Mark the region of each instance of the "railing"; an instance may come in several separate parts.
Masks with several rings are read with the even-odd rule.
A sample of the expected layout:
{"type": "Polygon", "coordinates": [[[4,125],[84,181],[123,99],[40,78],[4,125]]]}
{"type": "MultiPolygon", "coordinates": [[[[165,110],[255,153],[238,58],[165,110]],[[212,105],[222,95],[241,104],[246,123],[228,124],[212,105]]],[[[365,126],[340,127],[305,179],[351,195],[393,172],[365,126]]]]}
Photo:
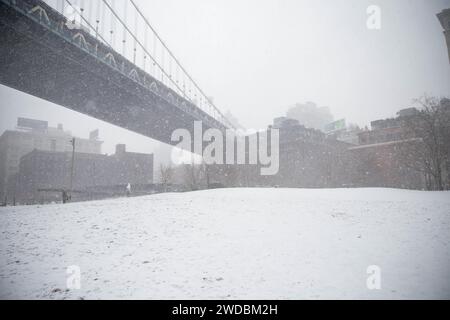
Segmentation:
{"type": "Polygon", "coordinates": [[[124,7],[122,13],[127,17],[127,4],[132,4],[135,14],[135,32],[132,32],[123,19],[114,8],[115,0],[108,0],[87,1],[89,9],[86,11],[83,0],[57,0],[51,1],[29,0],[0,0],[39,24],[62,37],[67,41],[138,84],[172,105],[213,127],[222,128],[234,128],[233,124],[223,115],[192,79],[155,32],[134,2],[126,0],[120,1],[124,7]],[[159,58],[151,54],[148,45],[148,33],[143,31],[144,41],[139,40],[138,17],[144,20],[144,27],[154,33],[153,54],[156,54],[156,38],[160,42],[164,50],[159,58]],[[169,63],[168,72],[165,68],[166,61],[164,54],[165,50],[177,65],[176,76],[172,76],[172,64],[169,63]],[[122,54],[119,54],[115,36],[122,31],[122,54]],[[127,46],[127,35],[131,37],[133,45],[132,47],[127,46]],[[139,52],[142,59],[139,67],[137,61],[139,52]],[[122,28],[116,27],[117,22],[122,28]],[[95,3],[96,10],[92,10],[95,3]],[[112,12],[109,16],[105,13],[112,12]]]}

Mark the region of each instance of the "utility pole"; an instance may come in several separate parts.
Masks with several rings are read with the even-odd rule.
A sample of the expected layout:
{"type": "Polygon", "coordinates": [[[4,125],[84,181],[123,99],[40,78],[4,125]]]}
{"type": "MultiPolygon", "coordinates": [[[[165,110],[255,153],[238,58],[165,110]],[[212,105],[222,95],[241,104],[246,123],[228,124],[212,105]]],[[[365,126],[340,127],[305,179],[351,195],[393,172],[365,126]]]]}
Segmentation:
{"type": "Polygon", "coordinates": [[[74,166],[75,148],[75,137],[73,137],[71,141],[72,145],[72,152],[71,167],[70,184],[70,188],[69,199],[71,200],[73,189],[73,184],[74,166]]]}
{"type": "Polygon", "coordinates": [[[18,179],[14,178],[14,187],[13,202],[13,206],[16,206],[16,200],[17,184],[17,180],[18,179]]]}
{"type": "Polygon", "coordinates": [[[207,189],[211,188],[210,187],[210,182],[209,169],[209,165],[205,163],[204,162],[205,169],[205,173],[206,179],[207,189]]]}

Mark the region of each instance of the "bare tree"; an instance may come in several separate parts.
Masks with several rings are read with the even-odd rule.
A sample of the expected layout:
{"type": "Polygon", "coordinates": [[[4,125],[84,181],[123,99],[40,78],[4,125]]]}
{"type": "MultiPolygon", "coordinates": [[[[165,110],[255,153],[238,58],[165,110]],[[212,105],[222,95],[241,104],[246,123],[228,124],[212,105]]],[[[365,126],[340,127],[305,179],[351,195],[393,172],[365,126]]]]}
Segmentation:
{"type": "Polygon", "coordinates": [[[171,182],[173,175],[173,171],[174,171],[171,165],[168,165],[160,164],[160,177],[161,183],[163,187],[164,192],[167,192],[168,190],[168,186],[171,182]]]}
{"type": "Polygon", "coordinates": [[[420,110],[413,115],[404,118],[405,131],[406,135],[416,139],[415,143],[404,144],[403,150],[402,150],[406,166],[423,173],[425,178],[427,189],[433,189],[442,190],[450,188],[449,174],[450,154],[450,100],[445,98],[441,99],[426,96],[416,100],[420,106],[420,110]]]}
{"type": "Polygon", "coordinates": [[[205,187],[206,185],[206,166],[203,164],[185,164],[184,167],[184,183],[189,189],[193,191],[201,189],[205,187]]]}

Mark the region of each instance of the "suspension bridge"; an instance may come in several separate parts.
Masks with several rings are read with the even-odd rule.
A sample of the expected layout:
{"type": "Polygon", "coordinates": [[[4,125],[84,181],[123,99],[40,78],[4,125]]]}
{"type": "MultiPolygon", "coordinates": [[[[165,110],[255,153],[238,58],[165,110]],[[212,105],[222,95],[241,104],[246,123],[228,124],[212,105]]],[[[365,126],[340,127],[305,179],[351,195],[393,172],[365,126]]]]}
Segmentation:
{"type": "Polygon", "coordinates": [[[134,0],[100,0],[94,1],[56,0],[52,1],[30,0],[0,0],[0,83],[51,102],[169,144],[172,131],[178,128],[185,128],[192,132],[195,120],[201,120],[205,129],[212,128],[223,130],[234,127],[204,92],[166,45],[147,19],[134,0]]]}

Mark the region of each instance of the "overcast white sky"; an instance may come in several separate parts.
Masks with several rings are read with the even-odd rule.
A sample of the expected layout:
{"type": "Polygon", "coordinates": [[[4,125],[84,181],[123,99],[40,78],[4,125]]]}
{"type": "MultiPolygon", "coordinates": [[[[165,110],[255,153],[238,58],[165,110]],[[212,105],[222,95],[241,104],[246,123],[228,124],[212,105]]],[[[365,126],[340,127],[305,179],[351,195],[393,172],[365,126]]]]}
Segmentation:
{"type": "MultiPolygon", "coordinates": [[[[297,102],[313,101],[319,105],[329,107],[335,118],[343,118],[364,126],[372,120],[393,116],[399,109],[409,106],[412,100],[424,94],[450,97],[450,69],[444,37],[436,14],[445,8],[450,8],[450,0],[389,0],[385,1],[337,0],[136,0],[150,21],[171,49],[208,95],[213,96],[216,104],[223,112],[230,110],[246,128],[265,128],[275,117],[284,115],[288,107],[297,102]],[[381,7],[381,30],[367,30],[367,7],[373,4],[381,7]]],[[[87,137],[89,130],[99,128],[105,152],[112,153],[115,143],[126,143],[131,151],[152,152],[155,144],[149,139],[5,87],[0,85],[0,131],[14,128],[17,116],[31,117],[49,121],[52,126],[60,122],[77,136],[87,137]]]]}

